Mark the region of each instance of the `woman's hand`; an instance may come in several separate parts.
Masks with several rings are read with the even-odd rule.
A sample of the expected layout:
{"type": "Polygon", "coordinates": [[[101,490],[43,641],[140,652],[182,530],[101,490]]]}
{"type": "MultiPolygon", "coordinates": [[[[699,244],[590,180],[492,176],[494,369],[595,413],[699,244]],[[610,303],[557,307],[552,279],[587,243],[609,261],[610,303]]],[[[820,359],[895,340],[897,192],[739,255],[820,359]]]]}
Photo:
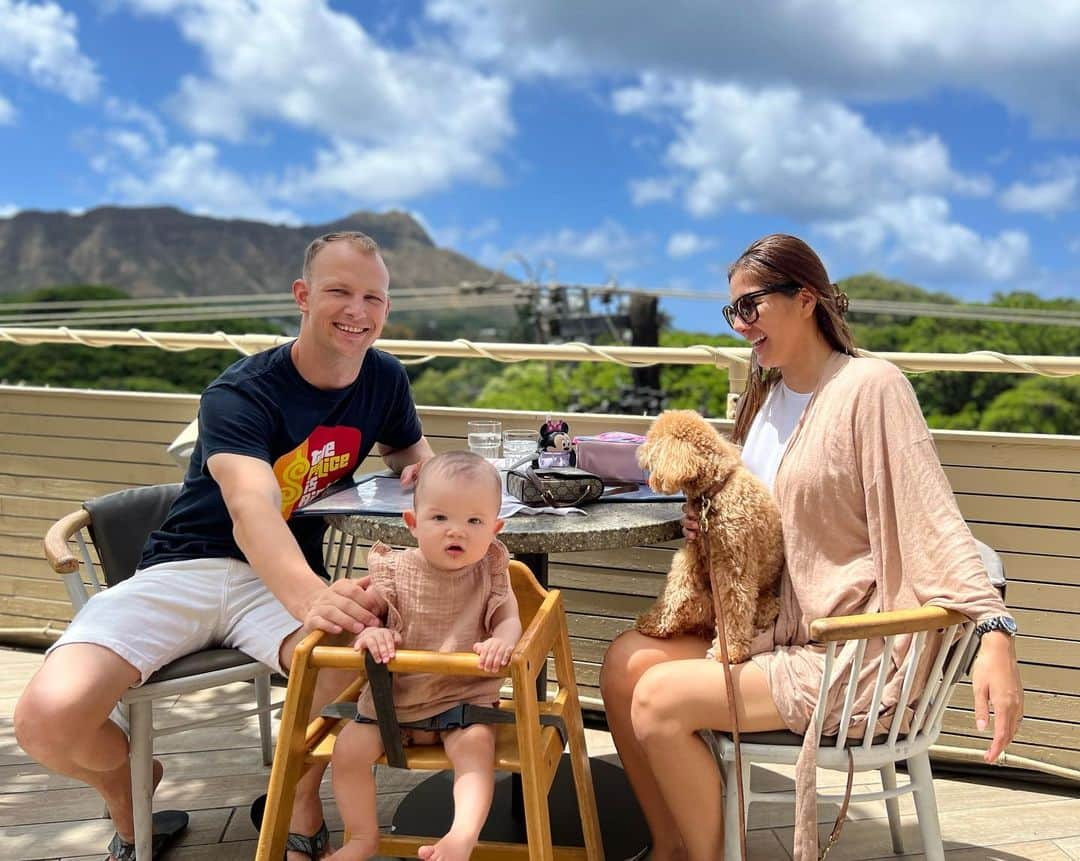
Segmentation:
{"type": "Polygon", "coordinates": [[[984,757],[985,762],[993,764],[1016,735],[1023,715],[1023,691],[1016,657],[1013,637],[1001,631],[991,631],[983,635],[971,673],[974,695],[976,726],[981,732],[987,728],[991,706],[994,714],[994,735],[990,746],[984,757]]]}
{"type": "Polygon", "coordinates": [[[684,537],[688,542],[696,540],[700,533],[700,506],[697,500],[687,500],[682,507],[683,515],[681,522],[684,537]]]}

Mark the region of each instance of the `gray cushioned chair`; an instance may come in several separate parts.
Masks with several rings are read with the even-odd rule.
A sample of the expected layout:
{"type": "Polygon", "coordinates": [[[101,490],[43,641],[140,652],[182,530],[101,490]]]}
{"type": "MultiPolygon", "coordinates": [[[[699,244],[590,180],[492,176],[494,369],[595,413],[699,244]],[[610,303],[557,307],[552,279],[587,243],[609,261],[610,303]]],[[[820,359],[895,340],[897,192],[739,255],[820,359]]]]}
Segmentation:
{"type": "MultiPolygon", "coordinates": [[[[137,856],[150,859],[152,832],[152,765],[154,738],[193,728],[222,723],[258,713],[263,764],[272,763],[270,669],[237,649],[215,648],[183,656],[158,670],[145,684],[127,691],[112,717],[129,735],[133,807],[137,856]],[[157,727],[153,719],[153,703],[157,698],[175,696],[230,683],[254,680],[255,708],[217,708],[215,716],[157,727]]],[[[133,575],[148,535],[163,522],[182,485],[166,484],[124,490],[86,501],[81,509],[64,516],[49,529],[45,539],[45,554],[52,568],[63,576],[68,595],[77,613],[93,594],[133,575]],[[69,542],[75,540],[79,555],[72,554],[69,542]],[[97,564],[90,548],[96,550],[97,564]]]]}

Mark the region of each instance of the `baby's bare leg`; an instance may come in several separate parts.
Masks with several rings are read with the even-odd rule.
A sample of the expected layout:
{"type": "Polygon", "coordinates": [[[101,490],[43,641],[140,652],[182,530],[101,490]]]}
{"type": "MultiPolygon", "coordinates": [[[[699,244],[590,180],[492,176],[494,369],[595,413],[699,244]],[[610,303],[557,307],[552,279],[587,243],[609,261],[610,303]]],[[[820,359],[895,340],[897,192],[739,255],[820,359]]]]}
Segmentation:
{"type": "Polygon", "coordinates": [[[421,846],[417,856],[426,861],[467,861],[478,840],[480,832],[489,812],[493,796],[495,728],[488,724],[475,724],[464,729],[447,732],[444,738],[444,747],[454,769],[453,796],[455,811],[450,831],[433,846],[421,846]]]}
{"type": "Polygon", "coordinates": [[[342,848],[330,856],[331,861],[362,861],[376,854],[379,839],[376,804],[376,789],[372,766],[384,750],[377,725],[349,722],[341,731],[335,744],[332,759],[332,780],[335,797],[346,829],[347,839],[342,848]]]}

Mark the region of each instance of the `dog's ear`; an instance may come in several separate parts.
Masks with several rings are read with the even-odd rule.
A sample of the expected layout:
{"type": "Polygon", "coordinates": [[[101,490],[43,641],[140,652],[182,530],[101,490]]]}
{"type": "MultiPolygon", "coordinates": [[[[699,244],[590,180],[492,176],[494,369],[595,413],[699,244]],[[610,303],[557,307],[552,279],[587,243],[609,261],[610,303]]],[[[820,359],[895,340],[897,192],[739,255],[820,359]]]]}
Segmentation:
{"type": "Polygon", "coordinates": [[[652,436],[639,448],[638,455],[639,464],[650,473],[650,483],[655,481],[665,489],[672,491],[692,481],[700,468],[701,461],[690,442],[673,434],[668,433],[652,436]]]}

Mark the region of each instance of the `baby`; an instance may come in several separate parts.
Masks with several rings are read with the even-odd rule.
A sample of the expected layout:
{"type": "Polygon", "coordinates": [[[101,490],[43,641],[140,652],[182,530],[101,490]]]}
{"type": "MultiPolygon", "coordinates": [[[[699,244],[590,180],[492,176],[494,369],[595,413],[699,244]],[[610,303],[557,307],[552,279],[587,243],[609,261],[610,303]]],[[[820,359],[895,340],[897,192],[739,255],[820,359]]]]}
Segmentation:
{"type": "MultiPolygon", "coordinates": [[[[474,651],[480,667],[493,672],[505,667],[522,632],[516,600],[510,586],[507,549],[495,537],[505,523],[498,518],[502,495],[499,474],[487,461],[467,451],[441,453],[424,464],[414,494],[413,508],[402,515],[419,547],[398,552],[378,543],[369,552],[368,565],[373,587],[384,604],[384,627],[364,629],[353,647],[367,650],[382,664],[394,657],[397,645],[445,652],[474,651]]],[[[434,861],[465,861],[475,846],[493,800],[495,732],[491,724],[474,724],[442,732],[402,729],[403,744],[434,742],[440,735],[454,770],[454,814],[450,831],[434,845],[419,848],[419,858],[434,861]]],[[[384,752],[377,724],[356,721],[343,728],[335,745],[332,762],[333,788],[350,839],[332,857],[332,861],[353,861],[374,856],[378,841],[375,783],[371,765],[384,752]]],[[[491,705],[498,701],[502,678],[494,678],[395,673],[392,689],[399,723],[412,722],[431,717],[461,703],[491,705]]],[[[370,690],[365,688],[357,705],[360,717],[375,717],[370,690]]]]}

